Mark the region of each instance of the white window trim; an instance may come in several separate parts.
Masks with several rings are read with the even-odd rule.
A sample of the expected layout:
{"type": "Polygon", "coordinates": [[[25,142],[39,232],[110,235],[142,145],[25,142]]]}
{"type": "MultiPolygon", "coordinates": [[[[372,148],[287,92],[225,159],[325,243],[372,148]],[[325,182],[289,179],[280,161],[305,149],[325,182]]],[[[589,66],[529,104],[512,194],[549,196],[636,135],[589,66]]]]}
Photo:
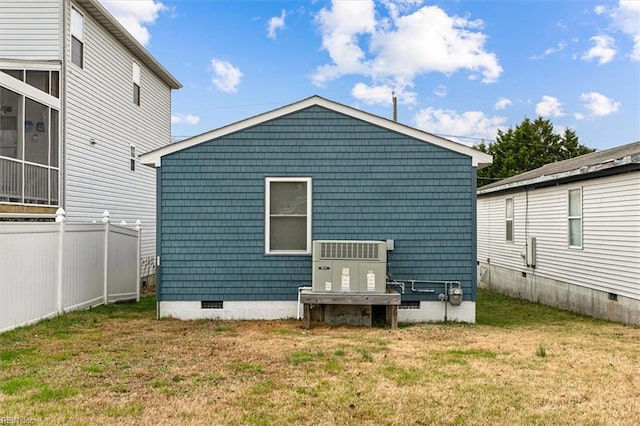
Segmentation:
{"type": "Polygon", "coordinates": [[[584,242],[583,223],[583,190],[582,186],[577,188],[572,188],[567,191],[567,244],[570,249],[583,249],[584,242]],[[580,216],[570,216],[570,197],[571,191],[579,191],[580,197],[580,216]],[[571,245],[571,221],[576,219],[580,219],[580,239],[582,243],[581,245],[571,245]]]}
{"type": "Polygon", "coordinates": [[[265,255],[310,255],[312,246],[311,238],[312,236],[312,177],[265,177],[265,255]],[[275,251],[270,249],[270,184],[273,182],[306,182],[307,186],[307,208],[306,212],[307,222],[307,232],[306,239],[307,245],[305,250],[299,250],[275,251]]]}
{"type": "Polygon", "coordinates": [[[515,239],[515,229],[514,224],[515,208],[514,197],[505,198],[505,241],[508,243],[513,243],[515,239]],[[511,200],[511,205],[512,209],[511,214],[512,214],[511,218],[507,217],[507,205],[509,200],[511,200]],[[511,229],[512,231],[511,240],[508,239],[507,226],[510,221],[511,223],[511,229]]]}

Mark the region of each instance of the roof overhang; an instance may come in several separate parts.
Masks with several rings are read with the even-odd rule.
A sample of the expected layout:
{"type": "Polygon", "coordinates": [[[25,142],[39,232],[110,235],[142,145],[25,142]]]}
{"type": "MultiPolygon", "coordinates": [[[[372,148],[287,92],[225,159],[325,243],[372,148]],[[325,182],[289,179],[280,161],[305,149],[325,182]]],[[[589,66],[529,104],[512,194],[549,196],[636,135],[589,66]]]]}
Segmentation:
{"type": "Polygon", "coordinates": [[[640,170],[640,154],[635,154],[616,159],[611,159],[601,163],[586,166],[553,174],[544,175],[528,179],[491,187],[483,190],[482,188],[477,190],[477,195],[486,195],[498,192],[509,191],[514,191],[521,188],[540,187],[549,186],[569,181],[583,180],[591,177],[609,175],[635,170],[640,170]]]}
{"type": "Polygon", "coordinates": [[[370,113],[328,100],[318,96],[313,96],[298,102],[228,125],[161,148],[142,155],[140,159],[143,164],[155,167],[160,167],[162,157],[169,154],[243,130],[287,115],[314,106],[320,106],[333,111],[344,114],[371,124],[459,153],[470,157],[474,167],[483,168],[489,166],[492,162],[492,156],[460,143],[443,138],[370,113]]]}
{"type": "Polygon", "coordinates": [[[79,5],[114,36],[117,40],[133,53],[136,58],[155,73],[164,82],[172,89],[180,89],[182,86],[178,80],[174,77],[144,48],[97,0],[72,0],[79,5]]]}

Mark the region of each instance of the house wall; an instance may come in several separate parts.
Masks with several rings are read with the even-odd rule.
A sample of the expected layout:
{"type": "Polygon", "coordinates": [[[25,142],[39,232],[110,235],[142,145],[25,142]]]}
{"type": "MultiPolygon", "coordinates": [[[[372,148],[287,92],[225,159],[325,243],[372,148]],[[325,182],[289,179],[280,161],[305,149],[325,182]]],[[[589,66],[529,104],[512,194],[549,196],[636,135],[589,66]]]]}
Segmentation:
{"type": "Polygon", "coordinates": [[[550,187],[505,194],[478,197],[478,258],[482,280],[486,284],[509,294],[599,316],[605,316],[607,309],[597,308],[594,300],[603,299],[608,302],[610,293],[618,296],[619,306],[623,297],[637,310],[640,305],[640,206],[640,171],[550,187]],[[567,190],[582,187],[583,205],[583,249],[568,248],[567,190]],[[505,201],[507,197],[514,197],[514,243],[505,242],[505,201]],[[537,238],[536,268],[526,267],[521,253],[525,248],[527,236],[537,238]],[[556,285],[560,286],[569,286],[575,294],[583,293],[587,296],[549,297],[549,289],[556,285]]]}
{"type": "MultiPolygon", "coordinates": [[[[141,76],[141,107],[133,104],[132,85],[132,71],[134,56],[79,6],[75,6],[84,13],[84,67],[80,68],[70,62],[70,43],[67,42],[65,84],[65,185],[64,197],[68,220],[98,220],[103,210],[109,210],[113,223],[118,223],[124,219],[131,225],[138,219],[142,221],[142,257],[151,256],[155,254],[155,171],[137,162],[135,171],[130,171],[130,144],[134,144],[138,155],[170,143],[171,89],[139,61],[141,76]]],[[[70,30],[70,13],[67,9],[65,26],[67,38],[70,30]]]]}
{"type": "MultiPolygon", "coordinates": [[[[159,172],[161,281],[157,296],[175,316],[189,317],[175,301],[193,302],[204,300],[243,301],[296,301],[298,286],[311,284],[311,256],[266,256],[264,244],[264,181],[266,176],[300,176],[313,178],[313,239],[395,240],[395,248],[389,258],[394,278],[400,280],[454,280],[462,283],[468,308],[475,300],[475,186],[475,172],[469,157],[371,125],[320,107],[314,107],[164,156],[159,172]]],[[[408,289],[402,299],[437,303],[438,290],[435,294],[415,293],[408,289]]]]}
{"type": "Polygon", "coordinates": [[[0,5],[0,58],[24,60],[60,60],[62,49],[60,29],[60,24],[62,20],[61,0],[1,0],[0,5]]]}

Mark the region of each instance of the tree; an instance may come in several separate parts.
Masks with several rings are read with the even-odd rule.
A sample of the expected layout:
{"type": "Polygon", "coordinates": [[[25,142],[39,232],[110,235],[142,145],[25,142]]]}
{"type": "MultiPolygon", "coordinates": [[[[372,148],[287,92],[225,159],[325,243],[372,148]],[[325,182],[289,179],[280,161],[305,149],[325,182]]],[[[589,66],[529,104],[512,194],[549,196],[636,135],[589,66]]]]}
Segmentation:
{"type": "Polygon", "coordinates": [[[502,179],[535,169],[552,162],[564,160],[595,151],[579,143],[578,135],[572,130],[566,129],[562,135],[554,133],[553,123],[538,116],[534,121],[526,118],[513,129],[511,128],[505,131],[499,130],[496,142],[486,145],[482,143],[474,147],[481,151],[493,155],[493,164],[489,167],[478,171],[478,186],[482,186],[497,180],[502,179]]]}

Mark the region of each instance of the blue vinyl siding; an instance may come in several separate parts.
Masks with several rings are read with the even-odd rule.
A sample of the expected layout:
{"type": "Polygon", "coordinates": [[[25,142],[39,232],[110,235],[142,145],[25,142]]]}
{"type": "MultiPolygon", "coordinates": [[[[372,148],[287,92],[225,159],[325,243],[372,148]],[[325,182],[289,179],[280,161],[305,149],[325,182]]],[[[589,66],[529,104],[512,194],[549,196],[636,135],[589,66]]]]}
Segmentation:
{"type": "MultiPolygon", "coordinates": [[[[264,256],[264,179],[268,176],[312,177],[313,193],[312,239],[395,240],[395,250],[390,254],[391,270],[395,279],[454,280],[463,282],[466,300],[475,300],[475,171],[469,157],[396,133],[320,107],[313,107],[163,157],[159,175],[160,279],[159,299],[168,301],[217,300],[296,300],[298,286],[311,284],[311,256],[264,256]]],[[[409,290],[402,300],[436,300],[437,295],[413,294],[409,290]]]]}

